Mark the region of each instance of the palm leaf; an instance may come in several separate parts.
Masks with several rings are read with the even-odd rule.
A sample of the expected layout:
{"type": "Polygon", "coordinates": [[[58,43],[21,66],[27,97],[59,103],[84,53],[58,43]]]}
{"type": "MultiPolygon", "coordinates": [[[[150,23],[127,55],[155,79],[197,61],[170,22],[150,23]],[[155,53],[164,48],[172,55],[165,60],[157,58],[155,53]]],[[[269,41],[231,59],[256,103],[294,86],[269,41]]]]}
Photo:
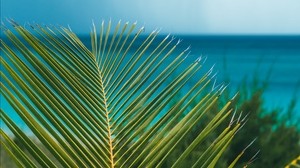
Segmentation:
{"type": "Polygon", "coordinates": [[[287,163],[289,164],[284,167],[286,168],[291,168],[295,167],[296,168],[300,167],[300,155],[297,157],[289,163],[287,163]]]}
{"type": "MultiPolygon", "coordinates": [[[[202,66],[201,58],[197,59],[188,66],[184,67],[189,48],[178,53],[177,49],[180,41],[176,41],[168,35],[162,39],[158,37],[158,31],[154,31],[146,36],[141,36],[144,28],[136,30],[136,23],[131,26],[127,23],[122,26],[120,21],[113,30],[110,21],[107,26],[102,22],[99,35],[94,24],[91,36],[91,50],[69,29],[62,27],[52,27],[36,25],[30,25],[31,31],[10,20],[14,30],[1,26],[6,39],[1,39],[1,79],[1,95],[10,105],[12,109],[1,109],[1,119],[16,138],[18,138],[30,154],[23,151],[14,143],[6,131],[1,129],[1,143],[20,167],[53,167],[57,166],[76,167],[161,167],[181,141],[200,123],[216,104],[225,87],[223,85],[216,87],[211,83],[214,77],[212,68],[198,79],[199,72],[202,66]],[[20,129],[17,123],[10,118],[10,113],[17,113],[30,129],[39,141],[35,142],[20,129]],[[197,80],[187,93],[182,95],[183,91],[191,80],[197,80]],[[45,153],[45,149],[50,153],[51,157],[45,153]],[[201,100],[197,101],[200,94],[201,100]]],[[[209,148],[205,151],[205,155],[198,159],[194,166],[201,165],[214,166],[242,124],[238,121],[237,124],[226,128],[209,148]]],[[[231,99],[221,110],[206,126],[178,159],[173,163],[173,167],[179,167],[181,162],[217,128],[231,113],[231,99]]]]}

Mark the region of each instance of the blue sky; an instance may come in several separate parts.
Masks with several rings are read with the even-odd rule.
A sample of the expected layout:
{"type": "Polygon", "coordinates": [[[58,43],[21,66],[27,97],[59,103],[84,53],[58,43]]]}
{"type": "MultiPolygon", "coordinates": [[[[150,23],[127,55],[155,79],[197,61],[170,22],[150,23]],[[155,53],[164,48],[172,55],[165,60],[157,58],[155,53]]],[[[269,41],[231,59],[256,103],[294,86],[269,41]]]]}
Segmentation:
{"type": "Polygon", "coordinates": [[[187,34],[290,34],[300,35],[300,0],[146,0],[56,0],[1,0],[1,19],[12,18],[21,24],[28,22],[34,22],[44,24],[49,24],[70,25],[72,30],[80,33],[89,32],[91,27],[92,20],[100,24],[102,20],[109,20],[110,18],[115,22],[120,20],[133,22],[137,21],[139,26],[146,26],[146,32],[158,28],[162,28],[162,32],[167,33],[178,34],[182,33],[187,34]]]}

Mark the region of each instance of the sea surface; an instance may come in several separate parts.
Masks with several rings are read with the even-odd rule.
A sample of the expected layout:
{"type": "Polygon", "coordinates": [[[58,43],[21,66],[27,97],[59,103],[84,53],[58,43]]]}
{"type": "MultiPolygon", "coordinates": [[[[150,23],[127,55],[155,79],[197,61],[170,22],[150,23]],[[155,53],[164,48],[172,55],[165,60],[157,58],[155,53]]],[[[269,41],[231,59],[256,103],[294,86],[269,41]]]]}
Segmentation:
{"type": "Polygon", "coordinates": [[[282,108],[284,110],[288,107],[292,99],[299,100],[294,111],[300,117],[300,36],[183,36],[185,43],[190,43],[192,52],[193,53],[207,56],[207,65],[216,64],[216,69],[219,69],[221,80],[229,80],[230,83],[229,88],[237,88],[245,79],[248,84],[247,85],[249,88],[256,78],[259,84],[266,81],[268,85],[263,95],[266,109],[282,108]]]}
{"type": "MultiPolygon", "coordinates": [[[[264,104],[264,108],[271,110],[272,109],[278,108],[286,110],[292,99],[296,99],[297,103],[294,111],[297,116],[300,117],[300,36],[204,36],[178,35],[173,38],[181,41],[176,51],[180,52],[190,47],[189,59],[195,60],[201,56],[205,61],[204,66],[208,71],[214,64],[214,72],[218,72],[217,78],[217,82],[221,83],[223,81],[229,83],[228,88],[232,91],[238,91],[238,89],[244,82],[250,90],[254,79],[257,80],[259,84],[266,81],[268,85],[263,95],[264,104]]],[[[8,109],[8,105],[1,96],[1,108],[8,109]]],[[[82,41],[88,45],[89,45],[89,37],[85,36],[81,36],[82,41]]],[[[138,45],[142,43],[143,37],[139,43],[139,41],[132,47],[138,47],[138,45]]],[[[17,121],[22,121],[15,114],[14,116],[17,121]]],[[[166,36],[160,35],[157,39],[162,39],[166,36]]]]}
{"type": "Polygon", "coordinates": [[[253,85],[253,81],[257,80],[259,85],[266,81],[268,83],[265,92],[264,90],[263,99],[265,108],[269,110],[279,108],[285,111],[290,104],[292,99],[296,99],[297,103],[293,113],[300,117],[300,36],[179,36],[180,39],[183,39],[182,44],[191,46],[191,55],[207,57],[206,66],[210,67],[213,63],[219,72],[218,74],[219,80],[229,81],[229,89],[238,89],[241,84],[246,82],[250,90],[253,85]]]}
{"type": "MultiPolygon", "coordinates": [[[[296,100],[296,105],[293,111],[300,118],[300,36],[229,36],[230,35],[223,36],[217,35],[213,36],[187,35],[179,35],[172,37],[181,42],[180,43],[176,51],[179,52],[183,51],[188,48],[190,52],[188,56],[191,61],[195,60],[200,57],[206,60],[203,67],[208,70],[214,65],[214,72],[217,72],[217,82],[220,83],[224,81],[229,84],[228,89],[235,94],[243,84],[250,90],[254,88],[254,82],[260,86],[266,82],[267,86],[263,93],[263,103],[266,110],[280,109],[283,113],[286,111],[292,100],[296,100]]],[[[146,37],[143,37],[132,47],[137,49],[146,37]]],[[[160,35],[157,39],[163,39],[165,35],[160,35]]],[[[187,61],[187,67],[190,62],[187,61]]]]}

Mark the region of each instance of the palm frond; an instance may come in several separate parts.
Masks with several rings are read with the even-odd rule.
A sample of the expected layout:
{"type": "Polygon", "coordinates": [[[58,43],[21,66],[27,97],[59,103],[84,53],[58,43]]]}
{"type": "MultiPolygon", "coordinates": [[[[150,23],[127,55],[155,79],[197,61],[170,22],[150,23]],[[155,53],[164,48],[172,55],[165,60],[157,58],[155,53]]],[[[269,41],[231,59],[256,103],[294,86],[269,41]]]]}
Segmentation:
{"type": "Polygon", "coordinates": [[[300,154],[298,157],[292,160],[289,164],[284,167],[286,168],[296,168],[300,167],[300,154]]]}
{"type": "MultiPolygon", "coordinates": [[[[19,139],[29,153],[30,157],[13,142],[11,137],[1,128],[1,142],[20,167],[55,167],[59,164],[65,167],[161,167],[181,141],[199,124],[217,103],[220,96],[226,87],[222,85],[211,90],[211,82],[214,77],[212,68],[199,79],[197,74],[202,69],[202,62],[200,58],[185,67],[186,58],[189,53],[189,49],[178,52],[179,41],[169,35],[162,39],[158,37],[158,31],[154,31],[146,36],[141,36],[144,28],[136,29],[136,23],[131,25],[118,23],[113,30],[111,21],[106,27],[103,21],[98,34],[94,23],[91,34],[91,49],[85,44],[69,29],[62,27],[52,27],[36,25],[30,25],[30,31],[11,20],[13,30],[2,27],[6,39],[1,39],[1,95],[10,105],[11,109],[1,109],[1,119],[15,137],[19,139]],[[21,130],[16,122],[10,118],[10,113],[17,113],[34,134],[41,144],[36,143],[21,130]],[[182,95],[187,83],[192,80],[198,79],[186,93],[182,95]],[[40,148],[42,144],[53,156],[50,157],[40,148]],[[197,101],[200,94],[201,100],[197,101]]],[[[194,165],[196,168],[200,165],[210,167],[214,166],[243,123],[239,122],[234,125],[230,124],[207,149],[194,165]]],[[[232,100],[228,102],[206,126],[183,153],[177,158],[172,167],[180,167],[183,160],[213,132],[233,111],[229,108],[232,100]]]]}

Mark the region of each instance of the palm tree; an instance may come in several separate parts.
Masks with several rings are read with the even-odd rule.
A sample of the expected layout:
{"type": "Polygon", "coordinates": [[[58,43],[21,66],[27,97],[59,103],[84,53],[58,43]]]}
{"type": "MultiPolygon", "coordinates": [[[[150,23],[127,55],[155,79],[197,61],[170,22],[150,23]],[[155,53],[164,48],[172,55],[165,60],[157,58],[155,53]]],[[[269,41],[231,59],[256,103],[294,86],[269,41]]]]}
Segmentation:
{"type": "MultiPolygon", "coordinates": [[[[2,31],[5,37],[1,40],[1,95],[11,108],[1,108],[1,119],[8,129],[1,128],[1,144],[19,167],[161,167],[181,141],[202,121],[219,99],[226,86],[222,85],[215,86],[214,82],[213,68],[199,78],[195,74],[201,69],[203,61],[200,57],[183,69],[188,53],[188,49],[179,53],[175,52],[179,42],[169,35],[162,39],[158,38],[158,31],[154,31],[146,36],[141,36],[144,28],[136,29],[136,24],[129,25],[118,23],[113,30],[110,21],[106,27],[103,21],[98,34],[94,25],[91,34],[91,50],[68,28],[31,25],[27,28],[19,25],[10,19],[13,29],[2,25],[2,31]],[[12,118],[10,113],[16,113],[26,124],[35,136],[37,140],[26,134],[12,118]],[[192,78],[198,80],[183,94],[183,89],[192,78]],[[23,145],[22,149],[13,139],[14,137],[23,145]],[[192,104],[200,94],[201,98],[196,104],[192,104]]],[[[203,152],[198,160],[194,163],[194,167],[214,167],[220,157],[244,122],[241,116],[236,119],[232,118],[228,125],[203,152]]],[[[233,110],[229,108],[232,100],[230,100],[206,125],[184,151],[175,160],[171,167],[180,167],[183,160],[188,159],[189,154],[207,138],[224,120],[230,116],[233,110]]],[[[229,165],[233,167],[244,151],[229,165]]]]}

